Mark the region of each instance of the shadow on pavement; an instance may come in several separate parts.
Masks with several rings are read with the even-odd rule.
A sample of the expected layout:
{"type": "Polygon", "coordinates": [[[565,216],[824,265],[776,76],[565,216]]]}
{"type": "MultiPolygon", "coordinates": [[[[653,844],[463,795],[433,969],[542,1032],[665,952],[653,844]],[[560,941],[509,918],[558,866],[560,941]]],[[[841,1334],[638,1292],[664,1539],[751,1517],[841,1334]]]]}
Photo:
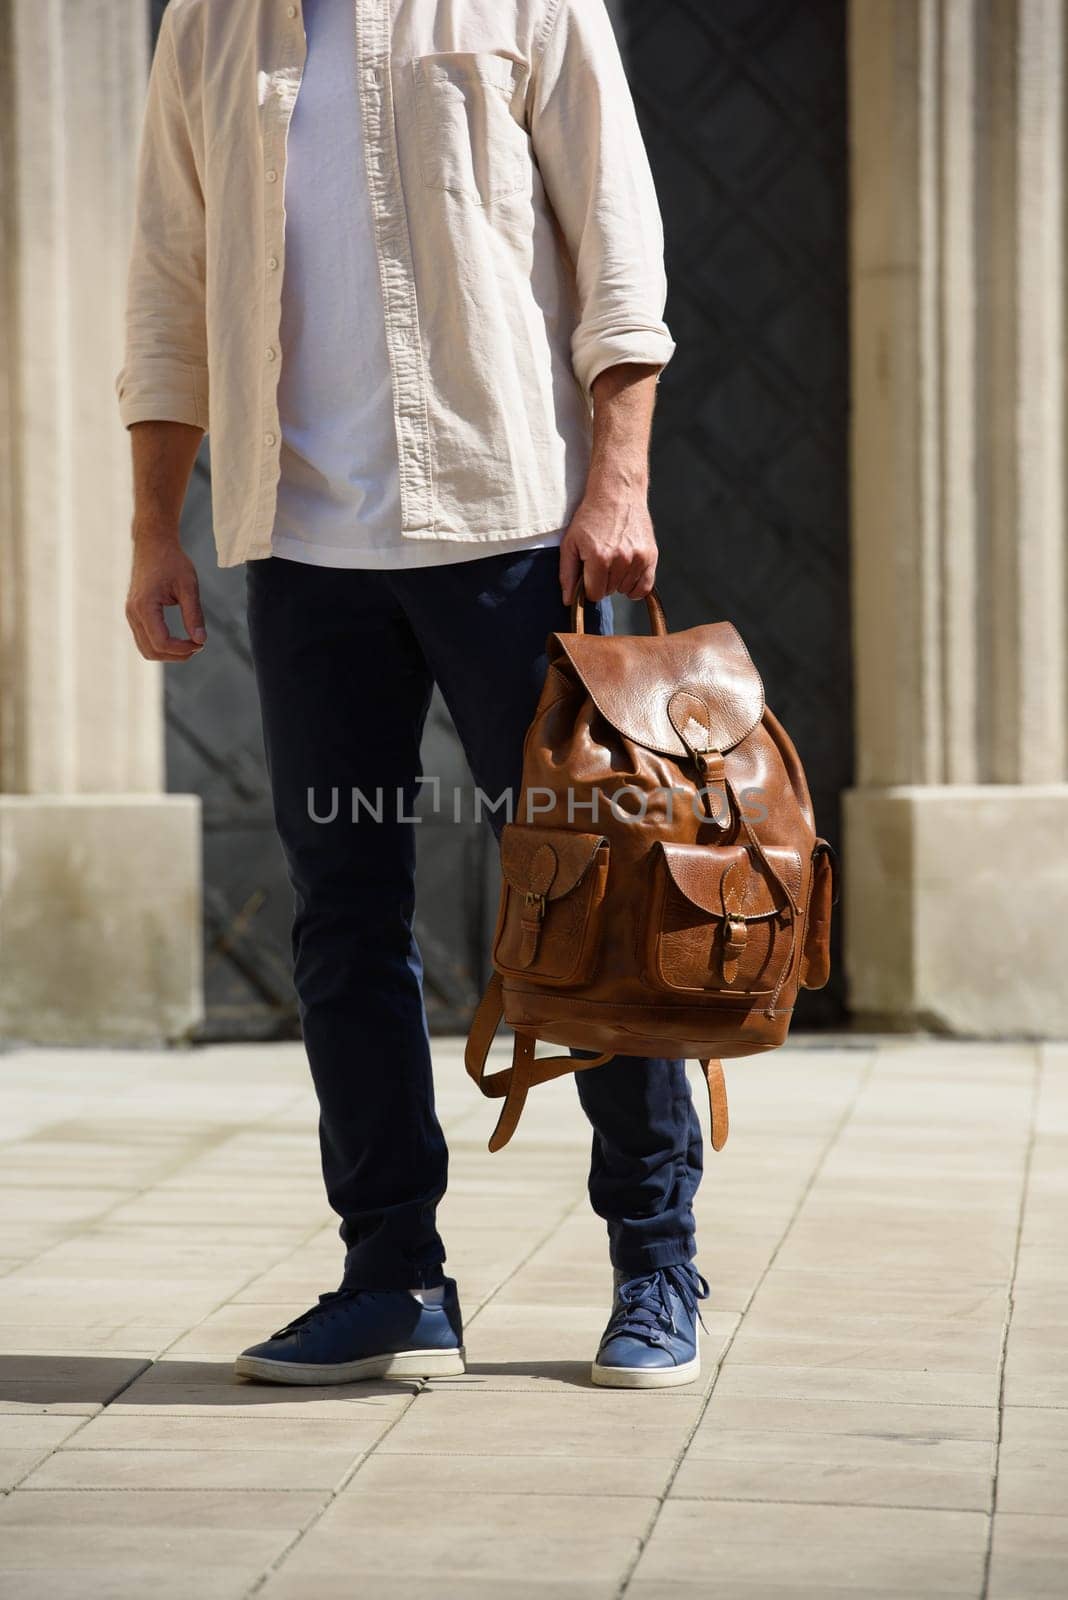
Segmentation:
{"type": "Polygon", "coordinates": [[[421,1384],[411,1379],[366,1382],[344,1386],[292,1387],[253,1382],[235,1377],[229,1361],[217,1361],[83,1355],[1,1354],[0,1359],[0,1405],[38,1409],[116,1405],[175,1407],[192,1406],[260,1406],[266,1404],[349,1398],[355,1401],[416,1392],[421,1384]]]}

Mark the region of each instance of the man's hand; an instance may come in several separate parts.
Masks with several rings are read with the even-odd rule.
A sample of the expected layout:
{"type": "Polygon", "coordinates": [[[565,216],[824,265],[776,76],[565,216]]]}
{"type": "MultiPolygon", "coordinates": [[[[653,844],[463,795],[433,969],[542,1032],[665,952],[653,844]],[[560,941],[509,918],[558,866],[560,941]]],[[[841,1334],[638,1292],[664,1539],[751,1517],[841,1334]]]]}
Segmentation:
{"type": "Polygon", "coordinates": [[[198,653],[207,640],[195,567],[181,548],[178,526],[185,492],[204,430],[184,423],[146,420],[131,425],[134,501],[132,574],[126,605],[126,616],[139,650],[148,661],[183,661],[198,653]],[[179,606],[188,638],[169,634],[164,615],[164,607],[179,606]]]}
{"type": "Polygon", "coordinates": [[[592,384],[593,414],[591,459],[585,494],[561,543],[560,578],[564,602],[571,605],[580,574],[586,597],[594,602],[618,591],[634,601],[644,599],[653,587],[658,557],[656,541],[648,508],[648,450],[659,368],[635,363],[620,363],[601,372],[592,384]]]}
{"type": "Polygon", "coordinates": [[[196,568],[181,547],[176,533],[171,537],[138,537],[136,533],[131,581],[126,604],[126,616],[139,651],[145,659],[155,661],[184,661],[197,654],[206,642],[206,632],[200,601],[196,568]],[[168,630],[163,608],[173,605],[179,606],[188,638],[172,635],[168,630]]]}
{"type": "Polygon", "coordinates": [[[642,600],[653,587],[658,557],[656,541],[644,490],[612,493],[598,487],[587,491],[561,543],[560,578],[565,604],[572,602],[578,577],[582,576],[585,596],[594,602],[618,591],[633,600],[642,600]]]}

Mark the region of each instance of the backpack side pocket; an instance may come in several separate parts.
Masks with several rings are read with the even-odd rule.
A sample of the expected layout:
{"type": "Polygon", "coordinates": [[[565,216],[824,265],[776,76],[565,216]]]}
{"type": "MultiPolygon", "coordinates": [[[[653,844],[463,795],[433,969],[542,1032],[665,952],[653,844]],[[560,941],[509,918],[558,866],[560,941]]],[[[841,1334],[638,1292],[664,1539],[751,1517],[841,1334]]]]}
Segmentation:
{"type": "Polygon", "coordinates": [[[837,901],[837,856],[827,841],[818,838],[813,852],[811,881],[800,972],[800,985],[807,989],[819,989],[827,984],[830,974],[830,944],[832,908],[837,901]]]}

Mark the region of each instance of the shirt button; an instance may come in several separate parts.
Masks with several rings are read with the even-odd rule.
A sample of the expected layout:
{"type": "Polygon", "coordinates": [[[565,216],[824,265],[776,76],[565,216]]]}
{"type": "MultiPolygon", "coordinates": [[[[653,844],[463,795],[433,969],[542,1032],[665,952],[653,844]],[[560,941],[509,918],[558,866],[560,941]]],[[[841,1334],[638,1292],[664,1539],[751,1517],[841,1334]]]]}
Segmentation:
{"type": "Polygon", "coordinates": [[[268,269],[271,271],[277,270],[279,264],[278,262],[278,258],[272,255],[268,258],[267,263],[268,269]]]}
{"type": "Polygon", "coordinates": [[[273,183],[277,181],[277,171],[274,169],[268,169],[265,175],[267,183],[273,183]]]}
{"type": "Polygon", "coordinates": [[[272,347],[266,347],[265,354],[266,360],[270,362],[275,360],[276,356],[276,350],[272,347]]]}
{"type": "Polygon", "coordinates": [[[264,436],[264,444],[268,447],[273,447],[276,442],[276,436],[273,432],[267,431],[264,436]]]}
{"type": "Polygon", "coordinates": [[[294,19],[297,15],[297,7],[294,5],[288,5],[286,14],[289,19],[294,19]]]}

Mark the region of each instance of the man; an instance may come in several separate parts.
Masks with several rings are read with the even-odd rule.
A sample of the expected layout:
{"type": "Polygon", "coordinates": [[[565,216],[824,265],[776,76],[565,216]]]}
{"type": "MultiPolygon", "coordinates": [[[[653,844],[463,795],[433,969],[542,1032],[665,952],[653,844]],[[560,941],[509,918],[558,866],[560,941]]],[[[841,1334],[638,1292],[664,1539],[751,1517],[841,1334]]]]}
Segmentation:
{"type": "MultiPolygon", "coordinates": [[[[319,1103],[323,1176],[347,1246],[341,1287],[236,1363],[240,1374],[288,1383],[342,1382],[389,1374],[440,1375],[464,1371],[460,1308],[434,1218],[446,1185],[447,1151],[435,1112],[419,957],[412,935],[415,801],[421,731],[435,681],[447,702],[477,785],[492,798],[519,788],[523,736],[542,686],[547,633],[563,627],[580,572],[600,630],[609,630],[608,594],[647,595],[658,558],[647,506],[648,440],[658,375],[675,348],[665,325],[661,217],[604,0],[170,0],[152,69],[130,276],[127,353],[116,387],[134,458],[133,573],[126,612],[140,650],[149,660],[186,661],[207,644],[194,569],[179,547],[179,513],[196,452],[210,419],[215,533],[221,565],[247,564],[249,620],[277,823],[295,893],[294,957],[302,1026],[319,1103]],[[309,803],[333,792],[402,797],[380,817],[309,803]],[[179,605],[188,639],[168,633],[163,608],[179,605]]],[[[621,1058],[576,1076],[580,1101],[594,1128],[590,1199],[607,1224],[617,1292],[593,1380],[624,1387],[669,1386],[697,1376],[697,1303],[708,1288],[692,1265],[701,1140],[682,1062],[621,1058]]]]}

